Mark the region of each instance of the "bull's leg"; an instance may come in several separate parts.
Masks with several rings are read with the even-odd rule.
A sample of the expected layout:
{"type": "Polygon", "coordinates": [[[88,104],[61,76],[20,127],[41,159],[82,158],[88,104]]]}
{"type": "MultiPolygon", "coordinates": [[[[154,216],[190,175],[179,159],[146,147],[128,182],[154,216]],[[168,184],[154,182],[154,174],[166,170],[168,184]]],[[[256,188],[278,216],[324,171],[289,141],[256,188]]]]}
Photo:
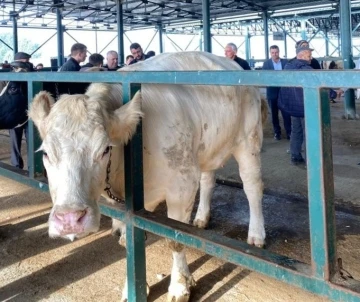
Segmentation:
{"type": "Polygon", "coordinates": [[[112,235],[116,236],[120,236],[119,240],[119,244],[125,247],[126,247],[126,224],[116,219],[112,219],[112,235]]]}
{"type": "Polygon", "coordinates": [[[247,243],[261,247],[265,244],[265,235],[264,220],[262,210],[263,184],[261,176],[261,160],[260,156],[261,142],[261,138],[257,135],[258,131],[254,131],[253,135],[252,135],[238,147],[234,155],[239,165],[239,170],[240,176],[243,182],[244,190],[249,201],[250,217],[248,236],[247,243]]]}
{"type": "Polygon", "coordinates": [[[210,217],[210,206],[212,194],[215,184],[215,175],[214,171],[209,172],[201,172],[200,189],[200,199],[198,208],[193,224],[200,228],[206,228],[208,225],[210,217]]]}
{"type": "MultiPolygon", "coordinates": [[[[193,208],[195,197],[199,184],[200,172],[195,173],[187,176],[182,175],[177,178],[172,188],[169,188],[167,194],[166,199],[168,211],[168,217],[185,223],[189,223],[191,214],[193,208]]],[[[184,246],[181,244],[173,241],[169,241],[169,246],[172,251],[173,261],[173,265],[171,273],[171,279],[168,296],[168,301],[181,302],[189,300],[190,294],[190,288],[195,285],[195,281],[190,273],[186,259],[184,246]]]]}

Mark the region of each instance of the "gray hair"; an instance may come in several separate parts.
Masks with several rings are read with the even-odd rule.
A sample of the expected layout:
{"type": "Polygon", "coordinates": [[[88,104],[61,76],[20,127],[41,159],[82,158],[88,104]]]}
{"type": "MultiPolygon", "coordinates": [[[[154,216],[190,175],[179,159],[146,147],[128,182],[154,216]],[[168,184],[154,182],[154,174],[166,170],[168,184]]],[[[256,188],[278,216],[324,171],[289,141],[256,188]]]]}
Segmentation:
{"type": "Polygon", "coordinates": [[[107,58],[109,55],[113,55],[118,56],[118,53],[116,52],[117,51],[111,50],[107,52],[107,58]]]}
{"type": "Polygon", "coordinates": [[[238,48],[237,47],[234,43],[229,43],[225,46],[230,46],[234,52],[237,52],[238,48]]]}

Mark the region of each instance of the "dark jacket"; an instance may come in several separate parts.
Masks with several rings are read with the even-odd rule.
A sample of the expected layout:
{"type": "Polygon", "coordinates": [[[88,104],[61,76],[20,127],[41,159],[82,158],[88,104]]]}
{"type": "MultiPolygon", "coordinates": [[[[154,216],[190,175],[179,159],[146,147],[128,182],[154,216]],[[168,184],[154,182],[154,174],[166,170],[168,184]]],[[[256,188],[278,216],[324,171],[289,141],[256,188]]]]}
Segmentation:
{"type": "Polygon", "coordinates": [[[149,58],[151,58],[145,54],[143,54],[144,59],[143,60],[139,60],[135,59],[130,62],[129,65],[135,64],[135,63],[143,61],[149,58]]]}
{"type": "Polygon", "coordinates": [[[61,67],[59,71],[79,71],[81,68],[79,64],[74,58],[70,57],[65,64],[61,67]]]}
{"type": "Polygon", "coordinates": [[[27,89],[27,82],[9,82],[5,92],[0,96],[0,129],[12,129],[19,125],[24,124],[27,120],[27,110],[28,106],[27,89]]]}
{"type": "Polygon", "coordinates": [[[108,65],[104,65],[103,67],[107,69],[109,71],[116,71],[122,67],[118,65],[116,68],[109,68],[108,65]]]}
{"type": "MultiPolygon", "coordinates": [[[[290,115],[296,117],[304,117],[304,102],[303,89],[298,87],[281,87],[278,100],[278,107],[290,115]]],[[[285,66],[284,70],[313,70],[308,61],[297,59],[291,59],[285,66]]],[[[304,77],[306,76],[304,73],[304,77]]]]}
{"type": "MultiPolygon", "coordinates": [[[[275,100],[278,99],[279,91],[280,91],[280,87],[269,87],[266,89],[267,93],[267,99],[271,100],[275,100]]],[[[264,62],[262,69],[265,70],[274,70],[273,62],[272,59],[269,59],[264,62]]],[[[287,62],[287,60],[285,59],[280,59],[282,68],[283,70],[285,66],[287,62]]]]}
{"type": "Polygon", "coordinates": [[[317,59],[313,58],[312,59],[310,65],[313,69],[321,69],[321,66],[317,59]]]}
{"type": "Polygon", "coordinates": [[[251,68],[247,61],[239,57],[235,56],[233,60],[237,63],[245,70],[251,70],[251,68]]]}

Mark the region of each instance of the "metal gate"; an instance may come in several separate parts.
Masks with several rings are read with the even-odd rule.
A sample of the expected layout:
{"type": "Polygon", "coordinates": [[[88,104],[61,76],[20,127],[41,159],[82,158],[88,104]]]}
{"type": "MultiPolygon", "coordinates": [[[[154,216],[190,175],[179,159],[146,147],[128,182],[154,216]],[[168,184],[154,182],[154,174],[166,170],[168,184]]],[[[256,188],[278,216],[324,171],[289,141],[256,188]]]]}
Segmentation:
{"type": "MultiPolygon", "coordinates": [[[[125,176],[126,198],[125,207],[121,209],[100,204],[102,214],[122,220],[126,223],[127,267],[129,293],[129,301],[146,301],[146,281],[144,232],[148,231],[203,251],[208,254],[261,273],[320,295],[325,296],[335,301],[360,301],[360,293],[350,289],[345,280],[341,286],[334,281],[338,273],[336,254],[334,195],[330,110],[327,92],[323,87],[358,87],[360,80],[360,73],[356,71],[339,71],[335,73],[330,71],[284,71],[280,72],[266,71],[193,71],[185,72],[85,73],[0,73],[0,80],[28,81],[29,103],[36,93],[42,89],[42,82],[97,82],[122,83],[124,103],[128,102],[142,83],[184,84],[195,85],[241,85],[264,86],[295,86],[304,87],[306,139],[308,159],[307,171],[311,250],[311,266],[293,259],[251,246],[243,242],[218,235],[163,217],[159,217],[144,210],[142,163],[142,135],[140,127],[130,143],[125,148],[125,176]]],[[[42,175],[41,153],[34,153],[40,144],[40,140],[30,120],[29,125],[28,160],[30,171],[20,171],[0,162],[0,175],[10,178],[41,190],[48,191],[48,186],[42,175]]],[[[351,288],[359,287],[359,282],[353,280],[351,288]]]]}

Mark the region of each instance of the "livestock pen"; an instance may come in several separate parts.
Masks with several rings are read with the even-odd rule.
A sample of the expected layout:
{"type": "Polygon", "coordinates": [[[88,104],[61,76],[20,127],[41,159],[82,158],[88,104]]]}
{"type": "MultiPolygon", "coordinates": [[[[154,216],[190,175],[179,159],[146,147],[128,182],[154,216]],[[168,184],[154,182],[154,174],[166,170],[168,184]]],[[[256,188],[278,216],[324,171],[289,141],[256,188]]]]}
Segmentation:
{"type": "MultiPolygon", "coordinates": [[[[140,83],[152,83],[214,85],[298,86],[304,87],[308,155],[308,168],[309,208],[312,264],[308,265],[287,257],[274,254],[248,245],[242,242],[219,236],[164,218],[157,217],[143,210],[141,130],[137,134],[126,148],[126,202],[123,210],[105,205],[101,205],[102,214],[120,219],[127,223],[127,246],[129,293],[129,301],[146,301],[144,238],[144,231],[148,231],[199,249],[209,254],[262,273],[337,301],[358,301],[360,296],[358,292],[350,290],[331,282],[338,272],[336,253],[334,215],[331,137],[330,108],[326,91],[321,87],[356,87],[359,74],[355,71],[339,71],[336,78],[329,72],[307,72],[305,77],[302,73],[283,72],[275,75],[271,72],[201,71],[202,72],[145,72],[110,74],[111,73],[88,74],[81,75],[69,73],[65,74],[50,73],[24,74],[11,74],[1,75],[1,79],[29,81],[29,99],[42,88],[41,82],[122,82],[124,89],[124,102],[129,101],[140,83]]],[[[1,163],[1,174],[47,192],[47,185],[42,176],[41,154],[35,152],[40,142],[30,121],[29,128],[29,172],[19,172],[1,163]]]]}

